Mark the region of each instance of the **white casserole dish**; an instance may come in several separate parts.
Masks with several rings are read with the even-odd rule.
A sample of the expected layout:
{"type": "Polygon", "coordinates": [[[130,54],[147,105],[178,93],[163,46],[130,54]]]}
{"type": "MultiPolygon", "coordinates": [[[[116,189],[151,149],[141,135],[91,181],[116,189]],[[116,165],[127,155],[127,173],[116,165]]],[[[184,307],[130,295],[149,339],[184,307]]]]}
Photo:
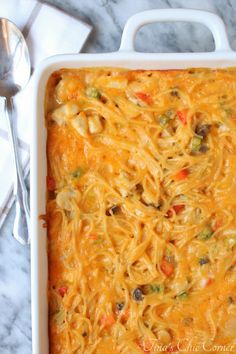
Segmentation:
{"type": "Polygon", "coordinates": [[[42,229],[42,224],[39,220],[39,215],[45,214],[46,196],[46,131],[44,123],[44,99],[47,80],[53,71],[63,68],[73,68],[101,66],[120,67],[135,69],[180,69],[192,67],[205,67],[214,68],[236,66],[236,53],[231,50],[227,37],[224,24],[218,16],[207,12],[192,10],[151,10],[140,13],[130,18],[124,29],[120,48],[118,52],[103,54],[83,54],[56,56],[50,58],[43,62],[34,75],[34,95],[33,104],[34,108],[33,117],[33,128],[31,152],[31,266],[32,288],[32,336],[33,354],[48,354],[48,320],[47,297],[47,244],[46,229],[42,229]],[[195,22],[204,24],[212,32],[215,43],[215,51],[207,53],[183,53],[153,54],[135,52],[134,41],[137,30],[145,24],[156,22],[172,22],[174,21],[195,22]]]}

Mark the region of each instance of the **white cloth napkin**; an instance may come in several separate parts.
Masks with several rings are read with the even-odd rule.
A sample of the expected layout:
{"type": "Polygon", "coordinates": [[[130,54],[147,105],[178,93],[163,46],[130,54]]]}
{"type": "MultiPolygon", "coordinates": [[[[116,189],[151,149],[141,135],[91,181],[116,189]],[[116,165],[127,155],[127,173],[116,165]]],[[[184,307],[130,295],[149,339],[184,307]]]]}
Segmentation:
{"type": "MultiPolygon", "coordinates": [[[[9,19],[15,23],[22,31],[25,36],[29,49],[33,69],[43,59],[52,55],[67,53],[75,53],[80,51],[88,36],[92,28],[87,24],[78,20],[51,6],[37,2],[33,0],[0,0],[0,17],[4,17],[9,19]]],[[[7,127],[3,109],[3,99],[0,98],[0,229],[10,208],[14,200],[13,195],[14,168],[13,164],[8,140],[7,127]]],[[[30,98],[30,85],[13,99],[16,111],[16,120],[20,149],[20,153],[23,170],[26,176],[29,169],[29,155],[30,127],[29,120],[31,119],[29,106],[30,98]]]]}

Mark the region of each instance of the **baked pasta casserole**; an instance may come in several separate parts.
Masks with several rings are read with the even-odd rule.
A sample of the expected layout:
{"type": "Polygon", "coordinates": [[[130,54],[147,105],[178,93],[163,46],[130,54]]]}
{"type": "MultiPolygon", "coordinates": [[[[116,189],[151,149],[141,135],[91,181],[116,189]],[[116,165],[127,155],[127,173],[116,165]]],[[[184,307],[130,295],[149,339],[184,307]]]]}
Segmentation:
{"type": "Polygon", "coordinates": [[[121,354],[215,352],[236,353],[236,69],[197,69],[162,71],[128,70],[113,68],[85,68],[76,70],[63,69],[53,73],[48,82],[45,103],[48,166],[47,183],[48,190],[46,224],[48,232],[49,287],[49,324],[50,354],[121,354]]]}

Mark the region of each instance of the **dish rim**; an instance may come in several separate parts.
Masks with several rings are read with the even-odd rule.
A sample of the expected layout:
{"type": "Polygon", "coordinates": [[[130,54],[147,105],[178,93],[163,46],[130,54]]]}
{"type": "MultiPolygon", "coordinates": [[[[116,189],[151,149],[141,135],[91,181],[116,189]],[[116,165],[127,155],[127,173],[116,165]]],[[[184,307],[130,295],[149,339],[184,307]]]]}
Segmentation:
{"type": "Polygon", "coordinates": [[[36,70],[31,80],[33,81],[33,106],[31,130],[31,159],[30,163],[31,173],[30,179],[31,187],[30,201],[31,205],[31,288],[32,330],[32,354],[48,354],[48,318],[47,295],[47,281],[48,277],[47,266],[47,244],[46,229],[43,229],[39,219],[39,215],[45,214],[46,196],[46,185],[45,181],[47,168],[46,163],[46,130],[44,122],[44,102],[45,90],[48,78],[53,72],[63,68],[73,69],[87,67],[105,67],[134,69],[163,70],[194,68],[200,67],[215,68],[220,68],[236,66],[236,52],[233,52],[229,46],[227,41],[221,45],[222,38],[221,37],[216,51],[205,53],[140,53],[133,50],[134,37],[138,29],[143,24],[150,23],[150,19],[154,22],[158,22],[161,11],[163,18],[172,20],[184,15],[180,12],[184,12],[187,17],[191,11],[190,21],[195,15],[199,16],[203,14],[211,21],[218,18],[225,31],[224,25],[221,19],[217,16],[204,11],[192,10],[152,10],[137,14],[130,18],[125,27],[123,34],[120,50],[116,52],[97,54],[77,54],[63,55],[51,57],[43,61],[36,70]],[[127,37],[127,33],[133,35],[127,37]],[[132,19],[136,16],[136,20],[132,19]]]}

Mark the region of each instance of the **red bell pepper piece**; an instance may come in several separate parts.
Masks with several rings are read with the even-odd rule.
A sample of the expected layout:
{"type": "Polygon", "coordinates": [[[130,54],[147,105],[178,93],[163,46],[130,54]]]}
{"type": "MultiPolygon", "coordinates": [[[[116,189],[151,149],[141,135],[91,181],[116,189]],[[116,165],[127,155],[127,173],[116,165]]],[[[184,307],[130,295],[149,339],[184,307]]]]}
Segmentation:
{"type": "Polygon", "coordinates": [[[59,288],[58,291],[61,297],[63,298],[67,292],[68,290],[69,289],[65,286],[63,286],[59,288]]]}
{"type": "Polygon", "coordinates": [[[152,97],[148,94],[142,92],[139,92],[135,93],[136,96],[137,97],[149,105],[151,105],[153,102],[152,97]]]}
{"type": "Polygon", "coordinates": [[[185,110],[181,111],[177,111],[176,113],[180,121],[185,125],[187,124],[187,119],[186,115],[187,111],[185,110]]]}

